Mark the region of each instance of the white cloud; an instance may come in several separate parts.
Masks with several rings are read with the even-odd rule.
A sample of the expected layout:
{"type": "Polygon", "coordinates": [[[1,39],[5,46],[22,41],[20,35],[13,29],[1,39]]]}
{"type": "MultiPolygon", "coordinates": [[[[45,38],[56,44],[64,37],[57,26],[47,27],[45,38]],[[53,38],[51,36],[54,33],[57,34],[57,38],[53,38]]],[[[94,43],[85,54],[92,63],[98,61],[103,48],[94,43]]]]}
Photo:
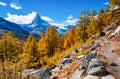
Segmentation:
{"type": "Polygon", "coordinates": [[[28,24],[32,23],[32,21],[35,17],[37,13],[38,12],[33,12],[27,15],[19,15],[15,14],[7,13],[7,18],[5,18],[6,20],[19,24],[28,24]]]}
{"type": "Polygon", "coordinates": [[[41,16],[41,20],[42,19],[50,23],[54,22],[54,20],[46,16],[41,16]]]}
{"type": "Polygon", "coordinates": [[[0,2],[0,5],[5,6],[7,6],[7,4],[3,2],[0,2]]]}
{"type": "Polygon", "coordinates": [[[66,29],[65,26],[67,25],[60,23],[62,24],[58,23],[49,23],[52,25],[59,27],[61,29],[66,29]]]}
{"type": "Polygon", "coordinates": [[[70,25],[76,25],[78,20],[79,19],[73,18],[73,16],[71,14],[69,17],[68,15],[67,21],[66,19],[65,24],[70,25]]]}
{"type": "Polygon", "coordinates": [[[73,19],[73,16],[71,14],[70,17],[69,15],[67,19],[73,19]]]}
{"type": "Polygon", "coordinates": [[[10,7],[16,9],[17,10],[22,9],[22,6],[15,4],[16,3],[12,3],[11,2],[10,7]]]}
{"type": "Polygon", "coordinates": [[[69,16],[68,16],[66,21],[62,23],[51,23],[49,24],[54,25],[60,28],[61,29],[67,29],[66,26],[71,25],[76,25],[78,21],[78,19],[72,17],[74,16],[71,15],[69,16]]]}
{"type": "Polygon", "coordinates": [[[103,4],[108,5],[109,5],[109,2],[106,2],[103,4]]]}

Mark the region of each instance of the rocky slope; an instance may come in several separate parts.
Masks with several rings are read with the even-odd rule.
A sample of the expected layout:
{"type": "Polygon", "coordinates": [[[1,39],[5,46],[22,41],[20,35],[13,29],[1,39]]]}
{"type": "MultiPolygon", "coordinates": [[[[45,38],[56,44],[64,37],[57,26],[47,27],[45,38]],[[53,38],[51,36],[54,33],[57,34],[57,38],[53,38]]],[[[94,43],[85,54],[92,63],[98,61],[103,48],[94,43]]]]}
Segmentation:
{"type": "Polygon", "coordinates": [[[43,79],[120,79],[120,45],[120,27],[118,24],[114,29],[110,27],[105,30],[105,34],[104,36],[94,40],[85,45],[84,45],[78,49],[74,49],[70,55],[63,57],[60,64],[53,69],[52,70],[44,69],[38,70],[34,70],[30,71],[30,70],[25,71],[25,70],[20,73],[25,75],[23,76],[26,77],[27,75],[31,75],[32,78],[43,79]],[[81,55],[77,54],[80,53],[84,50],[90,50],[86,53],[81,55]]]}

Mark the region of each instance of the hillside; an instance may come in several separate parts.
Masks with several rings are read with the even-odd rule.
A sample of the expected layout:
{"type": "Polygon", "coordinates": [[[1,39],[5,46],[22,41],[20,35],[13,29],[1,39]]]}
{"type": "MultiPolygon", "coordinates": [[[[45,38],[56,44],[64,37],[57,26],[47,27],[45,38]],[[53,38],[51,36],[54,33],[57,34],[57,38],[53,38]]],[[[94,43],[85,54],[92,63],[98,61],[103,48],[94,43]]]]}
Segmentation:
{"type": "Polygon", "coordinates": [[[113,30],[106,31],[106,35],[97,39],[96,39],[91,42],[87,44],[82,46],[77,53],[74,49],[70,55],[64,57],[61,61],[62,62],[59,66],[52,70],[52,76],[59,79],[59,78],[62,79],[68,78],[71,79],[119,79],[120,77],[120,49],[119,51],[120,41],[119,39],[120,35],[120,26],[116,26],[118,27],[111,33],[109,32],[113,30]],[[84,50],[89,50],[89,52],[82,55],[78,55],[82,52],[83,54],[84,50]],[[71,57],[73,55],[72,53],[74,53],[75,56],[71,57]],[[112,35],[113,37],[110,36],[112,35]],[[90,48],[89,46],[90,44],[90,48]]]}
{"type": "Polygon", "coordinates": [[[30,70],[23,71],[22,74],[24,74],[24,76],[27,76],[27,74],[32,75],[32,77],[37,77],[37,78],[41,76],[45,79],[119,79],[120,77],[120,48],[119,50],[120,43],[120,39],[119,41],[120,35],[120,27],[118,24],[117,28],[109,30],[107,30],[111,27],[107,27],[109,28],[105,30],[105,36],[98,38],[89,42],[89,41],[84,45],[80,47],[76,46],[78,48],[76,49],[75,49],[70,53],[64,57],[59,61],[61,62],[57,63],[56,67],[50,70],[46,69],[41,69],[40,71],[30,70]],[[51,76],[50,74],[51,72],[51,76]],[[38,74],[40,75],[37,75],[38,74]],[[45,74],[47,75],[44,75],[45,74]]]}

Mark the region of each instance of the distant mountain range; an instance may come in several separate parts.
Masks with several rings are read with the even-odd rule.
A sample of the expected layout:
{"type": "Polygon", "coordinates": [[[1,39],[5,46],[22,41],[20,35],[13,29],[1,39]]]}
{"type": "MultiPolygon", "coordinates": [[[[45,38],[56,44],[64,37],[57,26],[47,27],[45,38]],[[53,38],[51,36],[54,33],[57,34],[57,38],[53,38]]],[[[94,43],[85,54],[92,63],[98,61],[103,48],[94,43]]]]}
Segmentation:
{"type": "MultiPolygon", "coordinates": [[[[11,21],[11,22],[7,20],[0,17],[0,34],[3,34],[4,32],[11,31],[15,34],[15,36],[23,40],[24,40],[29,36],[27,35],[31,34],[36,38],[38,39],[40,35],[40,33],[44,33],[43,34],[47,31],[45,30],[51,25],[49,23],[42,19],[41,18],[39,15],[40,14],[36,14],[31,22],[32,23],[26,24],[19,24],[11,21]]],[[[61,28],[58,26],[56,26],[57,31],[62,35],[66,33],[70,30],[70,28],[74,27],[78,27],[74,25],[68,25],[66,26],[62,26],[65,28],[61,28]]]]}
{"type": "Polygon", "coordinates": [[[29,32],[21,28],[20,25],[10,22],[0,17],[0,36],[2,36],[2,34],[9,31],[13,32],[15,36],[23,40],[24,40],[28,37],[29,33],[29,32]]]}

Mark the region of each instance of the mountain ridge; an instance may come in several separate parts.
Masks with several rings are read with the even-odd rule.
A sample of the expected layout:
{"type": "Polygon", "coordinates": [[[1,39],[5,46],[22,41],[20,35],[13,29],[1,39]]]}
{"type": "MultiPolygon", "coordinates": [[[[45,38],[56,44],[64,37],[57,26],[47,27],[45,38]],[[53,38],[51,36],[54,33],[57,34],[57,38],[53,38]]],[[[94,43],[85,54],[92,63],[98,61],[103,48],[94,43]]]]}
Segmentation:
{"type": "MultiPolygon", "coordinates": [[[[10,26],[9,24],[9,29],[10,27],[11,26],[11,28],[14,24],[17,28],[18,26],[18,29],[21,29],[27,32],[29,32],[29,34],[27,34],[26,39],[28,35],[31,34],[37,39],[41,38],[40,37],[40,33],[44,34],[45,33],[47,28],[51,25],[53,25],[49,23],[41,18],[41,16],[37,13],[33,13],[35,14],[30,16],[33,16],[31,22],[27,24],[27,21],[26,23],[18,20],[16,23],[15,20],[11,19],[13,20],[8,20],[7,18],[5,19],[1,17],[1,20],[3,20],[7,22],[6,24],[3,25],[7,25],[7,23],[8,23],[12,24],[10,26]]],[[[62,26],[65,28],[62,28],[58,26],[54,25],[56,29],[60,34],[60,35],[64,35],[65,34],[73,27],[73,28],[77,28],[77,26],[75,25],[66,25],[62,26]]],[[[16,30],[15,29],[13,30],[8,29],[10,30],[7,31],[11,31],[17,33],[15,32],[20,32],[16,30]]],[[[4,28],[4,30],[7,30],[7,28],[4,28]]],[[[2,25],[1,29],[3,27],[2,25]]],[[[28,17],[27,19],[29,19],[28,17]]]]}

